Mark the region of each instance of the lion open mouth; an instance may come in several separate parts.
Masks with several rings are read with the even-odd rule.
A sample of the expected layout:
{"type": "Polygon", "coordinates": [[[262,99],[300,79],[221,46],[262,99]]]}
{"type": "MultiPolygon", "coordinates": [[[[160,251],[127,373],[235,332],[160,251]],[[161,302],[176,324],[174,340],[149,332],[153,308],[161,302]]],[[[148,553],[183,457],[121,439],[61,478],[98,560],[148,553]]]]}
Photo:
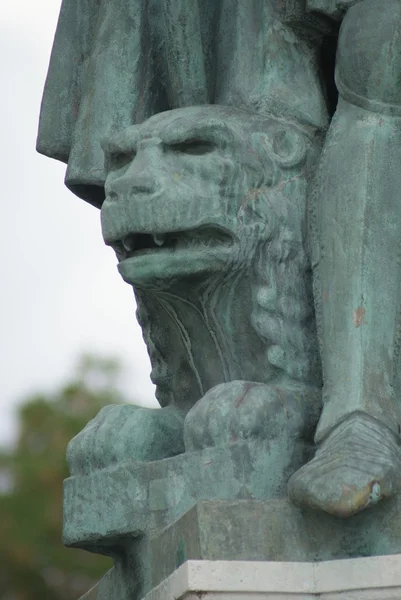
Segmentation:
{"type": "Polygon", "coordinates": [[[157,252],[172,252],[195,247],[211,247],[217,245],[231,245],[233,242],[233,236],[227,231],[217,227],[204,227],[194,230],[163,233],[131,233],[125,236],[121,239],[110,244],[115,250],[117,257],[120,262],[132,257],[157,252]]]}

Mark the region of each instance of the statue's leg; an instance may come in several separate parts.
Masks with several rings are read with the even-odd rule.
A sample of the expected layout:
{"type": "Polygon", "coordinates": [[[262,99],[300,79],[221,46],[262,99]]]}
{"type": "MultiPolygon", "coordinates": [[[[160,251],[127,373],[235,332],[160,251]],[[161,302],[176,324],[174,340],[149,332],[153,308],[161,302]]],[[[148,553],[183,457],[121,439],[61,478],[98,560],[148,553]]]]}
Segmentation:
{"type": "Polygon", "coordinates": [[[311,215],[316,307],[324,376],[323,410],[316,434],[318,450],[314,459],[302,468],[289,480],[289,494],[295,502],[324,510],[335,515],[347,517],[392,494],[399,488],[401,480],[400,424],[399,349],[401,282],[400,252],[401,248],[401,3],[395,0],[364,0],[353,7],[345,16],[340,33],[336,75],[340,99],[322,154],[311,198],[311,215]]]}

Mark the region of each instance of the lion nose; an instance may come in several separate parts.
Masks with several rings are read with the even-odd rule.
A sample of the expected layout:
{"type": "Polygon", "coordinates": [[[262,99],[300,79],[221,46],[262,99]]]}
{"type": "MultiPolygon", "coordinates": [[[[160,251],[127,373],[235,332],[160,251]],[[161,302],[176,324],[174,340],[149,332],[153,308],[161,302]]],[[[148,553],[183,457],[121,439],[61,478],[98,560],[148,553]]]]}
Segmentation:
{"type": "Polygon", "coordinates": [[[160,189],[160,185],[155,178],[144,174],[133,175],[131,172],[130,174],[120,178],[110,183],[107,190],[107,196],[109,200],[116,200],[119,198],[130,197],[141,194],[152,195],[156,193],[160,189]]]}
{"type": "Polygon", "coordinates": [[[156,182],[155,178],[144,175],[139,175],[131,178],[130,183],[130,191],[135,194],[140,193],[144,193],[151,194],[155,192],[159,187],[156,182]]]}
{"type": "Polygon", "coordinates": [[[134,195],[152,195],[158,193],[161,188],[161,168],[163,152],[162,141],[158,138],[147,138],[138,143],[136,155],[129,165],[126,171],[117,178],[106,181],[106,193],[110,200],[121,198],[128,198],[134,195]]]}

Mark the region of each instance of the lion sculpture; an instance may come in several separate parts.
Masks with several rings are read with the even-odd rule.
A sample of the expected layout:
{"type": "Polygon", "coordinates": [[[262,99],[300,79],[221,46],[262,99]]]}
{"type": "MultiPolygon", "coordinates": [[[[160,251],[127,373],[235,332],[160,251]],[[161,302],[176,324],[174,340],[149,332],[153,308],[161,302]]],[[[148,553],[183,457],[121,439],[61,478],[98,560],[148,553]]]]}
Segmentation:
{"type": "Polygon", "coordinates": [[[107,407],[70,444],[68,454],[72,475],[126,460],[151,461],[193,450],[259,436],[269,439],[278,413],[287,417],[286,427],[291,428],[288,410],[294,415],[294,434],[312,438],[320,407],[321,374],[314,316],[311,269],[308,256],[306,191],[308,179],[319,151],[319,137],[291,122],[228,107],[212,105],[177,109],[154,116],[142,124],[130,127],[104,141],[107,178],[101,215],[104,240],[116,251],[121,275],[134,289],[138,307],[137,314],[152,363],[151,375],[162,410],[124,406],[107,407]]]}

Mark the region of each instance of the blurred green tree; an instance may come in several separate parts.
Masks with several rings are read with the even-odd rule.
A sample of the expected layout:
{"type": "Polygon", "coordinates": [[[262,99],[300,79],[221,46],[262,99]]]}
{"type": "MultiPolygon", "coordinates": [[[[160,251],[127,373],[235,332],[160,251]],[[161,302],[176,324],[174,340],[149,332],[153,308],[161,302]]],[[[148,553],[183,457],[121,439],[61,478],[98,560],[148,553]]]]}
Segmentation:
{"type": "Polygon", "coordinates": [[[98,580],[111,565],[111,561],[107,558],[81,551],[64,548],[61,541],[62,527],[62,481],[69,475],[65,457],[67,444],[103,406],[123,401],[117,385],[121,368],[116,360],[84,355],[70,381],[55,393],[30,397],[21,406],[19,412],[19,430],[15,446],[9,452],[0,452],[0,600],[72,600],[82,595],[98,580]]]}

